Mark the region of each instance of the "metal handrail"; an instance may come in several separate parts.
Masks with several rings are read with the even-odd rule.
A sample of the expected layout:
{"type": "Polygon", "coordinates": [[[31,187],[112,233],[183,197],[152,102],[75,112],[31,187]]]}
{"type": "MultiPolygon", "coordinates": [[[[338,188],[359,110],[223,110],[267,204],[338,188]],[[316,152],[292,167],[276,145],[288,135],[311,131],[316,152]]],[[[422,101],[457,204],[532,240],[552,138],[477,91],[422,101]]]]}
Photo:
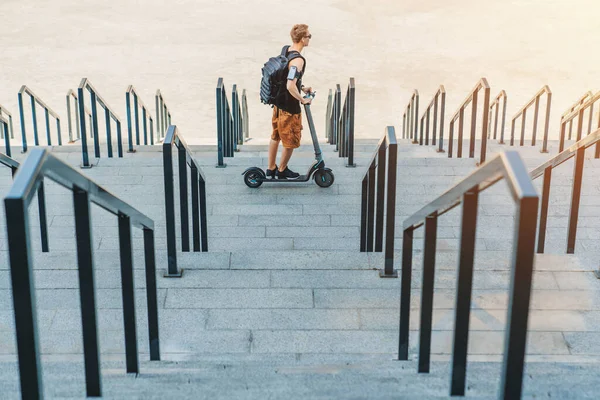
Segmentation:
{"type": "MultiPolygon", "coordinates": [[[[41,242],[42,252],[49,252],[48,239],[48,233],[45,203],[45,193],[43,184],[41,184],[38,189],[37,193],[38,199],[38,212],[40,220],[40,226],[41,242]]],[[[16,174],[20,166],[19,162],[8,156],[0,153],[0,164],[1,164],[11,169],[11,174],[13,178],[16,174]]]]}
{"type": "Polygon", "coordinates": [[[414,229],[425,225],[421,306],[421,315],[418,372],[429,372],[434,288],[437,226],[437,218],[463,203],[456,297],[451,386],[450,395],[464,396],[466,380],[467,354],[477,219],[478,195],[483,191],[504,178],[516,203],[516,224],[513,246],[512,266],[502,379],[500,399],[519,399],[521,395],[534,258],[534,249],[536,232],[538,196],[524,164],[517,151],[509,151],[496,156],[481,166],[453,187],[405,220],[403,224],[402,272],[399,341],[399,360],[408,360],[413,244],[414,229]]]}
{"type": "MultiPolygon", "coordinates": [[[[589,109],[588,136],[591,132],[594,106],[600,99],[600,91],[590,97],[587,97],[587,100],[576,108],[569,114],[564,114],[561,118],[560,127],[559,148],[559,152],[563,152],[564,148],[566,124],[569,123],[571,126],[573,121],[576,117],[578,118],[577,135],[576,140],[578,141],[582,139],[583,121],[585,111],[589,109]]],[[[596,146],[595,158],[600,158],[600,144],[596,146]]],[[[600,113],[599,115],[597,127],[600,128],[600,113]]]]}
{"type": "Polygon", "coordinates": [[[418,117],[419,113],[419,94],[418,90],[414,89],[413,93],[405,109],[403,116],[403,124],[402,139],[412,139],[412,144],[417,144],[418,117]]]}
{"type": "Polygon", "coordinates": [[[476,134],[477,108],[478,91],[484,90],[484,100],[481,141],[480,164],[485,162],[487,147],[487,136],[489,111],[490,87],[486,78],[481,78],[467,97],[461,104],[456,112],[450,120],[449,131],[448,158],[453,156],[453,146],[454,124],[457,119],[459,120],[458,134],[457,153],[458,158],[462,158],[463,129],[464,117],[464,110],[468,104],[472,103],[471,118],[471,125],[469,147],[469,158],[474,158],[476,134]]]}
{"type": "Polygon", "coordinates": [[[92,118],[92,128],[95,133],[93,137],[94,141],[94,150],[95,158],[100,158],[100,149],[98,125],[97,103],[105,110],[105,121],[107,140],[107,150],[109,159],[113,157],[112,145],[111,126],[110,119],[114,120],[117,128],[117,147],[118,157],[123,157],[123,150],[121,132],[121,120],[109,105],[100,95],[87,78],[83,78],[78,88],[79,116],[81,131],[82,154],[83,162],[82,167],[87,168],[91,168],[89,161],[86,132],[84,104],[84,89],[88,90],[91,96],[92,118]]]}
{"type": "Polygon", "coordinates": [[[232,104],[233,132],[233,138],[232,142],[234,147],[234,152],[239,152],[238,145],[244,144],[243,131],[243,117],[242,106],[239,95],[238,91],[237,84],[232,85],[232,104]]]}
{"type": "Polygon", "coordinates": [[[188,164],[191,172],[192,221],[193,225],[193,252],[208,252],[206,185],[206,180],[201,168],[194,158],[192,152],[175,125],[171,125],[168,129],[163,144],[163,162],[165,197],[166,225],[168,261],[168,267],[164,277],[181,277],[183,270],[177,268],[175,224],[175,204],[173,166],[172,146],[176,145],[178,156],[179,182],[182,252],[189,252],[189,226],[187,172],[188,164]]]}
{"type": "Polygon", "coordinates": [[[335,89],[333,93],[333,99],[331,112],[330,117],[330,129],[331,139],[329,143],[336,146],[335,151],[339,151],[339,127],[341,112],[341,86],[338,84],[336,84],[335,89]]]}
{"type": "Polygon", "coordinates": [[[158,142],[162,138],[164,138],[168,127],[171,125],[171,114],[166,102],[159,88],[155,95],[156,119],[158,142]]]}
{"type": "Polygon", "coordinates": [[[360,252],[382,252],[385,241],[385,255],[384,268],[380,270],[380,277],[397,278],[397,272],[394,268],[394,246],[397,163],[397,141],[394,127],[388,126],[385,131],[385,135],[381,138],[373,155],[367,171],[362,181],[361,204],[361,229],[360,252]],[[385,211],[385,226],[384,223],[384,209],[385,211]]]}
{"type": "Polygon", "coordinates": [[[78,263],[80,296],[87,397],[101,397],[101,381],[97,326],[93,251],[91,229],[90,203],[94,203],[118,217],[121,265],[126,362],[127,373],[139,373],[135,309],[133,262],[131,240],[131,226],[140,227],[144,232],[144,240],[150,352],[150,360],[159,360],[158,310],[157,301],[154,251],[154,224],[152,220],[133,207],[118,198],[53,155],[47,149],[35,148],[19,169],[12,186],[4,201],[6,214],[9,252],[21,388],[22,397],[29,399],[43,398],[42,375],[40,363],[39,337],[36,322],[37,316],[33,277],[33,258],[29,241],[29,223],[28,208],[36,191],[43,185],[44,178],[48,178],[73,192],[73,196],[78,263]]]}
{"type": "Polygon", "coordinates": [[[5,119],[0,115],[0,131],[1,135],[0,136],[4,138],[5,146],[5,151],[7,156],[10,157],[11,155],[10,137],[11,137],[9,128],[10,126],[10,122],[5,119]]]}
{"type": "Polygon", "coordinates": [[[571,201],[567,239],[567,254],[573,254],[575,250],[577,228],[582,184],[583,168],[585,157],[585,150],[594,145],[600,143],[600,126],[596,131],[588,135],[560,153],[531,171],[530,176],[532,180],[544,175],[540,216],[537,252],[543,254],[545,247],[545,242],[548,212],[551,179],[552,175],[552,170],[575,156],[575,165],[571,197],[571,201]]]}
{"type": "Polygon", "coordinates": [[[219,76],[216,89],[216,101],[217,105],[216,109],[217,117],[217,147],[218,151],[217,158],[217,167],[221,168],[227,166],[224,162],[224,157],[233,157],[237,144],[234,135],[234,129],[235,129],[233,113],[227,95],[223,79],[219,76]]]}
{"type": "Polygon", "coordinates": [[[547,95],[546,100],[546,115],[544,129],[544,135],[543,144],[541,152],[543,153],[547,153],[549,124],[552,96],[552,92],[547,84],[545,86],[536,93],[513,117],[511,121],[511,135],[510,146],[514,146],[515,123],[518,118],[521,117],[521,129],[520,146],[524,146],[527,109],[535,104],[535,107],[532,132],[532,138],[531,145],[535,147],[539,110],[540,97],[545,93],[547,95]]]}
{"type": "Polygon", "coordinates": [[[430,112],[432,106],[434,110],[433,114],[432,141],[432,145],[435,146],[437,138],[438,110],[438,106],[441,97],[439,125],[440,129],[439,138],[439,146],[437,152],[444,152],[443,147],[443,136],[445,112],[446,91],[444,86],[440,85],[422,116],[420,120],[420,132],[419,145],[429,145],[430,112]],[[425,141],[423,137],[424,125],[426,126],[425,131],[425,141]]]}
{"type": "MultiPolygon", "coordinates": [[[[12,118],[12,114],[4,107],[0,104],[0,118],[3,118],[3,114],[4,116],[5,114],[8,119],[8,126],[11,140],[12,139],[14,139],[14,134],[12,118]]],[[[4,132],[0,131],[0,138],[4,138],[4,132]]]]}
{"type": "Polygon", "coordinates": [[[249,118],[248,105],[247,100],[246,89],[243,89],[242,94],[242,109],[243,131],[243,138],[244,142],[249,140],[250,139],[249,134],[249,118]]]}
{"type": "Polygon", "coordinates": [[[499,94],[495,97],[494,101],[490,104],[490,113],[493,116],[489,118],[488,133],[488,139],[490,138],[491,130],[492,118],[494,119],[494,123],[493,138],[495,141],[497,138],[497,134],[499,115],[500,100],[502,100],[502,119],[500,137],[499,144],[504,144],[504,137],[506,117],[507,101],[507,95],[505,90],[501,90],[499,94]],[[495,112],[493,115],[492,113],[495,108],[495,112]]]}
{"type": "Polygon", "coordinates": [[[339,130],[338,134],[340,139],[338,141],[341,145],[339,148],[339,157],[344,157],[348,158],[346,167],[355,167],[354,160],[354,152],[355,102],[356,89],[355,88],[355,80],[352,76],[349,81],[349,82],[340,117],[339,130]]]}
{"type": "MultiPolygon", "coordinates": [[[[77,137],[75,140],[73,137],[72,121],[71,112],[71,100],[73,100],[76,108],[78,111],[79,103],[78,98],[76,93],[71,89],[66,93],[67,117],[69,136],[69,143],[73,143],[77,140],[80,140],[81,136],[80,130],[79,111],[74,112],[75,118],[75,124],[77,137]]],[[[92,114],[90,110],[86,107],[84,107],[84,113],[88,116],[89,120],[90,130],[90,136],[92,139],[94,135],[92,119],[92,114]]]]}
{"type": "Polygon", "coordinates": [[[0,153],[0,164],[1,164],[11,169],[12,174],[13,176],[15,175],[17,170],[20,165],[20,163],[13,159],[11,157],[4,154],[0,153]]]}
{"type": "MultiPolygon", "coordinates": [[[[590,98],[594,96],[593,95],[592,91],[587,91],[566,110],[561,116],[561,124],[565,116],[570,114],[576,110],[590,98]]],[[[572,121],[570,121],[569,128],[569,137],[568,135],[569,140],[572,140],[572,125],[573,125],[572,121]]]]}
{"type": "Polygon", "coordinates": [[[23,153],[27,152],[27,144],[26,127],[24,113],[23,98],[23,94],[26,94],[30,96],[31,104],[31,111],[34,134],[34,145],[39,146],[38,128],[36,110],[36,103],[44,109],[46,128],[47,145],[51,146],[52,144],[50,126],[50,121],[49,117],[51,116],[55,119],[56,123],[58,141],[58,145],[61,146],[62,142],[60,118],[58,114],[53,110],[38,96],[29,88],[24,84],[18,92],[18,101],[21,126],[22,140],[22,145],[23,153]]]}
{"type": "Polygon", "coordinates": [[[128,152],[135,152],[133,145],[132,119],[131,106],[131,96],[133,96],[134,108],[136,145],[140,146],[140,134],[139,111],[140,106],[142,109],[143,128],[144,138],[144,145],[148,145],[148,121],[149,119],[150,131],[150,144],[154,146],[154,122],[149,109],[145,105],[136,91],[133,85],[129,85],[126,92],[126,105],[127,115],[128,137],[128,152]]]}

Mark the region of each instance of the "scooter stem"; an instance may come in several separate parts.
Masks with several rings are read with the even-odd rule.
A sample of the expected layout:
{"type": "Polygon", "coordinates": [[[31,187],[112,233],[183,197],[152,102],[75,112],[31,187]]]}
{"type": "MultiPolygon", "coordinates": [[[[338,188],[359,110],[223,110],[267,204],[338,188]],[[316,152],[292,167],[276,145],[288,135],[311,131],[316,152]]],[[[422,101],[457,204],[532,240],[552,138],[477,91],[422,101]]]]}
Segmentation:
{"type": "Polygon", "coordinates": [[[322,156],[320,146],[318,140],[311,111],[310,104],[304,104],[306,115],[308,122],[314,149],[315,154],[315,158],[318,162],[322,161],[322,156]]]}

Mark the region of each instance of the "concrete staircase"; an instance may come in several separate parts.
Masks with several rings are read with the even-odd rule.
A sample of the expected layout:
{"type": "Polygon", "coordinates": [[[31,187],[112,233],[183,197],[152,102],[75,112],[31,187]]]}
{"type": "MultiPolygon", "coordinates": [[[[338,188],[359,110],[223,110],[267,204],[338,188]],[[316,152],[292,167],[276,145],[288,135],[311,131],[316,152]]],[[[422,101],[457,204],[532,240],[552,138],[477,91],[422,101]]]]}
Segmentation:
{"type": "MultiPolygon", "coordinates": [[[[411,318],[411,362],[393,361],[397,347],[400,279],[380,279],[376,270],[383,265],[382,255],[359,253],[361,181],[377,141],[359,139],[356,146],[356,168],[347,168],[330,146],[323,144],[325,162],[335,171],[335,184],[326,190],[311,184],[264,185],[255,190],[244,186],[241,174],[250,165],[266,166],[266,145],[249,141],[224,169],[216,168],[215,146],[193,146],[195,154],[207,177],[209,253],[178,253],[179,267],[186,269],[182,279],[158,279],[162,362],[143,362],[138,378],[125,375],[118,249],[117,220],[96,207],[93,212],[99,331],[103,363],[105,398],[397,398],[445,398],[448,394],[460,208],[439,219],[432,350],[434,362],[430,375],[416,374],[420,296],[422,230],[416,231],[411,318]]],[[[600,217],[598,176],[600,165],[597,160],[586,160],[576,255],[564,255],[572,168],[565,166],[554,171],[546,253],[537,257],[529,327],[528,363],[524,386],[525,398],[596,398],[597,364],[600,360],[600,292],[593,271],[598,268],[600,217]]],[[[41,253],[36,206],[31,208],[39,325],[46,394],[51,398],[84,397],[81,330],[71,194],[49,182],[46,189],[51,253],[41,253]]],[[[471,326],[467,397],[492,399],[497,395],[503,346],[514,209],[510,195],[502,183],[481,195],[471,326]]],[[[158,269],[166,269],[166,251],[161,147],[144,147],[122,159],[101,158],[95,168],[81,171],[155,220],[158,269]]],[[[403,219],[425,205],[475,168],[475,159],[450,159],[430,148],[402,142],[399,146],[396,234],[397,268],[400,258],[403,219]]],[[[0,233],[0,384],[9,399],[19,394],[4,216],[0,233]]],[[[141,360],[148,360],[141,232],[134,231],[138,336],[141,360]]],[[[312,146],[306,143],[293,156],[291,169],[301,171],[313,162],[312,146]]],[[[518,148],[531,169],[549,157],[532,148],[518,148]]],[[[54,148],[55,153],[74,166],[81,162],[77,147],[54,148]]],[[[7,168],[0,178],[0,195],[6,194],[12,180],[7,168]]],[[[509,147],[490,144],[490,154],[509,147]]]]}

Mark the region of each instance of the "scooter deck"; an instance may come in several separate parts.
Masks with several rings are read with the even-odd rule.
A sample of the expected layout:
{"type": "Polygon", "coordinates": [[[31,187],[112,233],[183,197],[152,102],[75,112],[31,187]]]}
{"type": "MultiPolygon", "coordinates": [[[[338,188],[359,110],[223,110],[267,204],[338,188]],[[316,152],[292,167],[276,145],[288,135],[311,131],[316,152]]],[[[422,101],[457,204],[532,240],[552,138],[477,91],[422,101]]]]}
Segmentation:
{"type": "Polygon", "coordinates": [[[309,176],[305,175],[300,175],[298,178],[294,179],[286,179],[270,178],[266,178],[261,181],[264,183],[270,183],[268,182],[277,183],[285,183],[304,182],[308,182],[310,178],[309,176]]]}

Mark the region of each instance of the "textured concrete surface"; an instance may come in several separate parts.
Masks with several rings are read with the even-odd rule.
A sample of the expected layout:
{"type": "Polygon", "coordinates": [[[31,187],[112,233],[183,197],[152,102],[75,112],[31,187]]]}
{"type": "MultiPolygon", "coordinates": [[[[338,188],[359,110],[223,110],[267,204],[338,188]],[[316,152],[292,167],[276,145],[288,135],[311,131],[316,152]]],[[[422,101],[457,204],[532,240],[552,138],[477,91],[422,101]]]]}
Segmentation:
{"type": "MultiPolygon", "coordinates": [[[[100,159],[96,168],[81,171],[155,219],[161,350],[164,363],[144,363],[142,374],[135,380],[113,365],[103,369],[106,394],[109,398],[152,398],[160,387],[176,398],[192,398],[197,390],[208,398],[256,398],[288,396],[318,398],[360,397],[389,398],[405,392],[408,398],[444,398],[448,393],[448,362],[452,351],[457,259],[460,231],[460,208],[440,217],[433,317],[432,352],[437,363],[430,376],[417,376],[414,365],[419,343],[422,230],[415,232],[410,327],[410,363],[391,362],[397,347],[400,279],[380,279],[376,270],[383,265],[383,254],[359,253],[360,182],[374,145],[362,140],[355,170],[346,168],[326,144],[324,157],[336,174],[336,184],[324,190],[311,183],[246,189],[240,174],[255,155],[263,162],[262,145],[245,145],[236,164],[223,169],[214,168],[214,150],[197,147],[196,155],[207,177],[209,253],[178,253],[179,264],[186,270],[182,279],[163,279],[161,273],[166,266],[164,203],[160,151],[141,151],[122,159],[100,159]],[[226,387],[227,378],[204,374],[216,367],[208,359],[239,372],[250,389],[226,387]],[[190,363],[174,372],[170,369],[177,359],[190,363]],[[363,363],[374,359],[378,368],[363,363]],[[383,375],[385,384],[371,377],[383,375]]],[[[524,397],[592,398],[590,389],[598,379],[586,370],[600,361],[600,290],[593,271],[597,269],[597,223],[600,213],[593,200],[598,196],[598,161],[586,160],[577,254],[565,256],[564,249],[572,169],[565,165],[554,173],[548,235],[548,254],[536,256],[527,351],[528,367],[524,397]],[[555,381],[558,373],[568,374],[579,394],[567,394],[555,381]]],[[[31,207],[31,228],[41,347],[45,360],[63,360],[58,366],[44,362],[47,396],[51,398],[80,397],[84,388],[82,372],[65,373],[81,361],[82,343],[71,198],[66,190],[48,182],[47,195],[51,253],[40,253],[37,208],[31,207]]],[[[503,183],[481,195],[469,341],[469,397],[493,399],[498,388],[506,324],[514,207],[503,183]]],[[[475,159],[449,159],[430,148],[401,143],[399,163],[395,260],[399,267],[403,219],[474,169],[475,159]]],[[[123,363],[124,345],[116,218],[95,207],[93,213],[99,336],[103,361],[123,363]]],[[[16,350],[4,217],[2,219],[0,271],[0,379],[9,396],[17,396],[19,389],[15,368],[16,350]]],[[[133,230],[137,334],[142,361],[148,357],[145,281],[141,235],[133,230]]],[[[546,157],[529,147],[520,150],[530,168],[546,157]]],[[[303,146],[293,166],[308,166],[311,149],[303,146]]],[[[80,162],[78,154],[57,149],[55,154],[75,166],[80,162]]],[[[7,191],[12,180],[7,172],[0,179],[2,194],[7,191]]],[[[491,153],[504,148],[492,144],[491,153]]]]}

